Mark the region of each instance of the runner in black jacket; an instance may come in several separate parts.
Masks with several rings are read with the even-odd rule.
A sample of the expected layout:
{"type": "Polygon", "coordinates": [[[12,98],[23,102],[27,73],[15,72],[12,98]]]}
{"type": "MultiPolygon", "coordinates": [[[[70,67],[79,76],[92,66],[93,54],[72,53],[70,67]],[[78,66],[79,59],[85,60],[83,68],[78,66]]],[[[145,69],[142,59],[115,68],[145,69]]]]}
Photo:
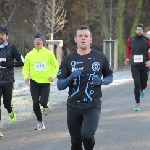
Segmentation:
{"type": "Polygon", "coordinates": [[[71,150],[82,150],[82,141],[84,146],[85,150],[93,150],[95,143],[94,135],[98,126],[100,116],[102,91],[101,93],[101,85],[106,85],[112,82],[113,78],[112,74],[113,72],[107,59],[105,55],[97,51],[90,48],[90,44],[92,40],[90,29],[86,26],[80,26],[76,32],[75,41],[77,44],[77,50],[64,58],[61,64],[60,69],[58,73],[58,79],[57,86],[59,90],[63,90],[69,86],[69,93],[67,103],[67,123],[69,131],[71,138],[71,150]],[[103,76],[103,79],[100,78],[103,76]]]}
{"type": "MultiPolygon", "coordinates": [[[[4,27],[0,27],[0,109],[1,107],[1,98],[3,95],[3,103],[5,108],[7,109],[9,117],[10,117],[10,121],[12,122],[16,121],[16,115],[13,110],[11,101],[12,101],[13,83],[15,82],[14,77],[14,71],[13,67],[22,67],[23,65],[23,59],[22,55],[21,55],[16,47],[17,46],[12,45],[7,42],[8,36],[8,30],[4,27]],[[13,60],[15,59],[16,61],[13,60]]],[[[0,122],[1,120],[1,109],[0,111],[0,122]]],[[[0,136],[2,136],[2,134],[0,131],[0,136]]]]}
{"type": "Polygon", "coordinates": [[[149,47],[150,49],[150,40],[146,37],[143,34],[143,25],[139,24],[141,25],[137,25],[135,32],[136,33],[135,37],[130,38],[127,40],[126,55],[125,65],[128,65],[130,59],[131,67],[132,76],[134,80],[134,91],[136,104],[134,110],[136,111],[140,111],[140,96],[143,97],[144,97],[145,93],[145,88],[147,87],[148,73],[148,67],[146,67],[145,62],[147,62],[149,60],[150,56],[149,47]]]}

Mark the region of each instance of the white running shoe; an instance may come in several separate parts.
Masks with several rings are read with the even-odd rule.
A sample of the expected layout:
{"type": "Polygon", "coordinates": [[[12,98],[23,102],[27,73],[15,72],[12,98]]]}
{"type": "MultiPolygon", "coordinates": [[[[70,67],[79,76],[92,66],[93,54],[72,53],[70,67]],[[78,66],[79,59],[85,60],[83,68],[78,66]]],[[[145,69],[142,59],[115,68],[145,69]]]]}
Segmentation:
{"type": "Polygon", "coordinates": [[[35,126],[35,130],[44,130],[45,128],[45,126],[43,122],[38,122],[36,128],[35,126]]]}
{"type": "Polygon", "coordinates": [[[45,116],[48,115],[49,111],[50,113],[50,108],[48,106],[47,108],[43,108],[43,113],[45,116]]]}

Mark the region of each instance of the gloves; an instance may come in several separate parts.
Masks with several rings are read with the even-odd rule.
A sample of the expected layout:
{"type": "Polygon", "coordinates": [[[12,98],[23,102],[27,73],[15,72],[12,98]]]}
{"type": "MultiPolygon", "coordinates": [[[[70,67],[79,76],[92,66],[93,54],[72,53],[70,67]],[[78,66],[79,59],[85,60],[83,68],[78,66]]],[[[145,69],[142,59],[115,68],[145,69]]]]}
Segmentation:
{"type": "Polygon", "coordinates": [[[9,68],[13,68],[13,63],[12,62],[8,62],[2,61],[1,63],[0,61],[0,66],[3,67],[9,68]]]}
{"type": "Polygon", "coordinates": [[[73,71],[71,75],[70,74],[71,79],[76,79],[80,74],[81,76],[81,70],[77,69],[73,71]]]}
{"type": "Polygon", "coordinates": [[[103,85],[107,85],[113,82],[113,75],[109,75],[109,76],[104,77],[101,83],[103,85]]]}
{"type": "Polygon", "coordinates": [[[93,75],[93,85],[100,85],[102,81],[101,82],[101,78],[97,75],[93,75]]]}
{"type": "Polygon", "coordinates": [[[14,62],[8,62],[2,61],[1,63],[0,61],[0,65],[1,67],[5,67],[9,69],[10,69],[14,67],[22,67],[23,66],[23,62],[22,61],[14,62]]]}
{"type": "Polygon", "coordinates": [[[81,70],[77,69],[75,70],[74,70],[70,76],[66,79],[61,79],[57,81],[57,86],[58,90],[63,90],[67,88],[72,82],[72,81],[78,77],[80,74],[81,76],[81,70]]]}
{"type": "Polygon", "coordinates": [[[93,75],[93,85],[101,85],[99,84],[103,85],[107,85],[113,82],[113,75],[111,75],[107,76],[102,79],[97,75],[93,75]]]}

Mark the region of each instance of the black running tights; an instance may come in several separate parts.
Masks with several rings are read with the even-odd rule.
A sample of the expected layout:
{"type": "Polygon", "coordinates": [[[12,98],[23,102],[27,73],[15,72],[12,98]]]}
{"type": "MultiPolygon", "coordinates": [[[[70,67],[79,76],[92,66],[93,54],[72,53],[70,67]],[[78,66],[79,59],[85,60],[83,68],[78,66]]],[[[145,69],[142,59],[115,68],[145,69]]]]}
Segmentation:
{"type": "Polygon", "coordinates": [[[83,143],[85,150],[93,150],[95,143],[94,134],[95,136],[96,129],[97,129],[100,116],[100,110],[94,108],[90,108],[82,110],[77,108],[67,107],[67,123],[71,138],[71,150],[82,150],[82,143],[83,143]]]}

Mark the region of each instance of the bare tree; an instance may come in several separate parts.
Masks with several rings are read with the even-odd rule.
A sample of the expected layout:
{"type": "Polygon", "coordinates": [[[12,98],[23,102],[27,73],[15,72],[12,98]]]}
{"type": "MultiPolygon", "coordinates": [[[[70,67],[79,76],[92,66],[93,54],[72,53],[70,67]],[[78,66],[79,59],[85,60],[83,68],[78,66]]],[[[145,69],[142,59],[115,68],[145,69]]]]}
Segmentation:
{"type": "Polygon", "coordinates": [[[64,10],[64,2],[61,0],[47,0],[46,4],[46,8],[44,12],[45,12],[45,21],[46,31],[49,38],[49,39],[53,40],[53,34],[58,32],[59,30],[63,29],[64,25],[67,21],[65,18],[66,18],[66,10],[64,10]]]}
{"type": "Polygon", "coordinates": [[[1,14],[2,20],[0,22],[0,26],[4,26],[2,27],[6,26],[11,19],[13,15],[13,12],[14,14],[16,7],[16,3],[14,7],[14,8],[10,15],[7,19],[4,17],[3,13],[1,14]]]}

